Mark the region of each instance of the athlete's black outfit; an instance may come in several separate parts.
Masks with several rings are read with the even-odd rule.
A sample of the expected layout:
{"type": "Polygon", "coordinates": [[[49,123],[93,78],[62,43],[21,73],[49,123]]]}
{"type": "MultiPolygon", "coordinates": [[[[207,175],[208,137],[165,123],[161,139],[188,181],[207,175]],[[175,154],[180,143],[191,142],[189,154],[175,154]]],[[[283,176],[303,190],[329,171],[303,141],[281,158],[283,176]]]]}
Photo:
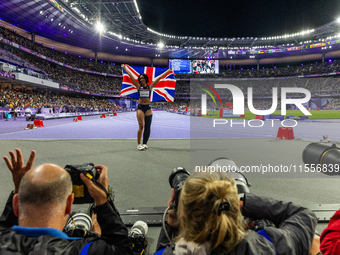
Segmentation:
{"type": "Polygon", "coordinates": [[[138,105],[137,109],[140,110],[141,110],[145,113],[143,114],[147,113],[145,112],[153,108],[151,108],[151,105],[144,105],[138,104],[138,105]]]}
{"type": "MultiPolygon", "coordinates": [[[[148,116],[145,116],[145,123],[143,137],[143,144],[147,144],[150,134],[150,130],[152,119],[152,114],[148,116]]],[[[146,87],[141,86],[139,87],[138,92],[139,98],[149,98],[150,100],[151,94],[151,90],[148,84],[146,87]]],[[[145,113],[144,114],[149,110],[152,109],[151,106],[152,105],[144,105],[138,104],[137,110],[141,110],[145,113]]]]}

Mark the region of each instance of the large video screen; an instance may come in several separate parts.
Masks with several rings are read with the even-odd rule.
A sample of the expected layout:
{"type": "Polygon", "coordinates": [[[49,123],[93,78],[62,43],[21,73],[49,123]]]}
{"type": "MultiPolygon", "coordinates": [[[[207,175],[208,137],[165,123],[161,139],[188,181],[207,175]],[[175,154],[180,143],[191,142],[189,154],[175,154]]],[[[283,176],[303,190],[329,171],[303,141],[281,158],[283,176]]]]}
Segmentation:
{"type": "Polygon", "coordinates": [[[169,67],[172,68],[175,73],[191,73],[191,62],[190,60],[178,59],[170,59],[169,62],[169,67]]]}
{"type": "Polygon", "coordinates": [[[219,73],[219,69],[218,60],[192,60],[192,73],[201,74],[206,74],[213,73],[217,74],[219,73]]]}
{"type": "Polygon", "coordinates": [[[189,73],[204,74],[208,74],[213,73],[218,74],[219,72],[219,65],[218,60],[195,60],[175,59],[170,59],[169,62],[169,67],[172,68],[175,73],[189,73]]]}

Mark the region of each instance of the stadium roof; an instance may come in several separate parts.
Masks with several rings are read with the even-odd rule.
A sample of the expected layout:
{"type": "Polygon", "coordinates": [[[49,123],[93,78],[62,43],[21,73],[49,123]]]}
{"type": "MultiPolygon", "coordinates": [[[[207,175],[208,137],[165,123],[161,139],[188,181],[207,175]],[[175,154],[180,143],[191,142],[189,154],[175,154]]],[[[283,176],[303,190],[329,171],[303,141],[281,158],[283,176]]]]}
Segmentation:
{"type": "MultiPolygon", "coordinates": [[[[300,54],[318,52],[340,48],[339,43],[326,44],[332,40],[339,40],[339,23],[334,21],[321,26],[292,34],[286,34],[267,37],[225,37],[179,36],[172,34],[162,34],[147,27],[143,22],[138,5],[138,0],[117,0],[113,1],[85,0],[11,0],[0,2],[0,18],[29,32],[33,32],[38,35],[71,45],[78,46],[100,52],[106,52],[114,54],[155,58],[208,58],[225,59],[232,55],[236,58],[249,58],[253,51],[273,49],[280,52],[275,55],[287,55],[287,48],[297,47],[299,49],[289,54],[300,54]],[[95,28],[97,22],[101,22],[106,30],[101,35],[95,28]],[[312,47],[307,49],[303,47],[324,42],[324,47],[312,47]],[[159,43],[164,44],[162,48],[159,43]]],[[[262,54],[261,57],[273,57],[273,54],[262,54]]]]}
{"type": "Polygon", "coordinates": [[[291,0],[277,1],[267,0],[255,1],[251,0],[233,1],[229,0],[221,1],[217,3],[204,0],[174,0],[170,1],[148,0],[137,0],[143,22],[149,27],[156,31],[168,34],[210,37],[271,37],[294,33],[315,28],[331,22],[338,18],[340,5],[339,1],[333,0],[326,1],[312,0],[291,0]]]}

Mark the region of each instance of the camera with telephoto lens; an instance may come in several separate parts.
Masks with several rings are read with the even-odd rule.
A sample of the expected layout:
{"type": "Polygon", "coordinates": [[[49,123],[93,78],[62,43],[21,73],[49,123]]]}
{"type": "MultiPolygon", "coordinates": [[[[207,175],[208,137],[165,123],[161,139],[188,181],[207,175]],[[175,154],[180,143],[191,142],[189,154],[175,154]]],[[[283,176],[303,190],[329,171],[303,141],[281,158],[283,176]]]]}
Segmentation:
{"type": "Polygon", "coordinates": [[[175,198],[174,209],[177,210],[177,209],[179,198],[180,193],[184,183],[190,175],[190,174],[185,168],[181,167],[178,167],[173,169],[171,175],[170,173],[169,180],[170,186],[174,189],[175,193],[175,198]]]}
{"type": "Polygon", "coordinates": [[[230,177],[234,179],[238,190],[239,198],[241,194],[250,193],[249,187],[251,187],[251,185],[248,181],[244,174],[240,171],[238,167],[234,161],[227,158],[217,158],[208,165],[214,167],[218,170],[220,168],[223,172],[227,172],[230,177]]]}
{"type": "Polygon", "coordinates": [[[148,227],[146,223],[142,221],[138,221],[136,222],[135,222],[128,234],[129,239],[133,242],[132,243],[133,253],[137,255],[141,255],[145,254],[145,250],[148,244],[148,242],[145,236],[146,235],[148,231],[148,227]]]}
{"type": "Polygon", "coordinates": [[[87,214],[79,212],[72,212],[69,216],[65,226],[63,230],[69,237],[77,237],[84,238],[93,237],[97,237],[100,235],[92,231],[92,221],[91,217],[87,214]]]}
{"type": "MultiPolygon", "coordinates": [[[[218,158],[213,161],[208,165],[216,168],[214,169],[220,169],[224,172],[227,172],[229,177],[233,178],[235,180],[236,188],[237,186],[239,200],[243,200],[244,194],[249,193],[250,193],[249,187],[251,187],[251,185],[248,181],[244,174],[242,173],[238,167],[235,162],[227,158],[218,158]]],[[[245,218],[246,229],[248,230],[259,231],[266,227],[275,227],[275,226],[273,222],[267,219],[260,219],[252,220],[254,219],[245,218]]]]}
{"type": "Polygon", "coordinates": [[[336,143],[331,145],[322,143],[310,143],[304,150],[302,156],[303,161],[307,167],[311,168],[315,172],[320,172],[329,175],[340,175],[340,148],[336,147],[336,143]]]}
{"type": "MultiPolygon", "coordinates": [[[[217,158],[209,164],[209,167],[215,167],[215,169],[220,169],[228,173],[228,176],[234,179],[238,192],[239,199],[242,201],[245,193],[250,193],[249,187],[251,186],[247,179],[239,169],[235,162],[227,158],[217,158]]],[[[169,181],[170,185],[175,191],[175,211],[178,205],[179,196],[182,188],[185,182],[190,175],[191,174],[182,167],[178,167],[174,169],[169,177],[169,181]]],[[[259,231],[265,227],[276,227],[270,220],[265,219],[253,220],[246,218],[245,220],[247,229],[253,230],[255,231],[259,231]]]]}
{"type": "Polygon", "coordinates": [[[66,165],[64,169],[70,174],[72,182],[72,193],[74,193],[74,204],[76,204],[93,203],[94,201],[92,197],[91,197],[88,191],[87,187],[81,179],[80,177],[80,173],[84,173],[83,174],[90,179],[94,178],[96,181],[99,177],[99,175],[97,171],[94,167],[94,163],[85,163],[81,165],[66,165]]]}

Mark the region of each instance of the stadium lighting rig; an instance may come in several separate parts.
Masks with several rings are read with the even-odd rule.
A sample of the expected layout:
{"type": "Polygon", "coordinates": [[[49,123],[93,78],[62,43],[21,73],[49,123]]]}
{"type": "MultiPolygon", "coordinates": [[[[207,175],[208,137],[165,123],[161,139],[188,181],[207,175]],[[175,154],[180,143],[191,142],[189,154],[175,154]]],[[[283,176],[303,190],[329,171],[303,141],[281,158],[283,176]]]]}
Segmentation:
{"type": "MultiPolygon", "coordinates": [[[[259,37],[247,37],[225,38],[206,37],[180,36],[169,34],[160,33],[146,26],[147,31],[161,37],[158,39],[162,40],[157,43],[153,42],[146,42],[141,39],[137,40],[133,38],[130,38],[118,31],[112,31],[109,27],[107,31],[103,24],[99,22],[93,23],[93,19],[89,19],[86,14],[82,13],[82,9],[77,8],[78,0],[64,0],[69,6],[72,9],[82,18],[96,29],[99,33],[117,37],[123,43],[133,43],[143,45],[153,46],[160,49],[167,48],[179,48],[178,45],[175,45],[165,39],[184,40],[193,41],[194,44],[186,46],[182,48],[189,49],[203,50],[207,49],[214,50],[218,47],[223,50],[227,49],[228,50],[248,51],[260,49],[265,50],[277,49],[277,47],[304,46],[306,44],[317,43],[317,41],[324,42],[331,39],[340,37],[339,31],[327,37],[321,38],[312,41],[311,38],[317,29],[307,29],[299,32],[277,36],[259,37]],[[250,41],[251,46],[231,45],[235,40],[240,41],[250,41]],[[204,43],[208,40],[211,44],[210,47],[197,45],[193,45],[195,44],[204,43]],[[224,45],[213,45],[217,42],[223,43],[223,40],[227,42],[228,46],[224,45]],[[259,43],[261,45],[252,45],[255,43],[259,43]],[[298,39],[300,43],[296,43],[298,39]],[[292,42],[293,39],[296,42],[292,42]]],[[[140,20],[142,19],[138,5],[138,0],[131,0],[134,9],[140,20]]],[[[340,17],[332,23],[340,23],[340,17]]],[[[323,50],[329,47],[323,47],[322,50],[323,50]]],[[[60,22],[58,26],[61,26],[60,22]]],[[[41,15],[43,15],[41,10],[41,15]]]]}
{"type": "Polygon", "coordinates": [[[161,49],[164,47],[164,43],[162,42],[160,42],[156,45],[161,49]]]}
{"type": "Polygon", "coordinates": [[[95,26],[96,29],[100,34],[104,32],[105,27],[104,26],[101,22],[98,21],[95,26]]]}
{"type": "Polygon", "coordinates": [[[139,19],[142,19],[142,17],[141,17],[137,2],[138,1],[134,0],[134,4],[138,15],[139,19]]]}

